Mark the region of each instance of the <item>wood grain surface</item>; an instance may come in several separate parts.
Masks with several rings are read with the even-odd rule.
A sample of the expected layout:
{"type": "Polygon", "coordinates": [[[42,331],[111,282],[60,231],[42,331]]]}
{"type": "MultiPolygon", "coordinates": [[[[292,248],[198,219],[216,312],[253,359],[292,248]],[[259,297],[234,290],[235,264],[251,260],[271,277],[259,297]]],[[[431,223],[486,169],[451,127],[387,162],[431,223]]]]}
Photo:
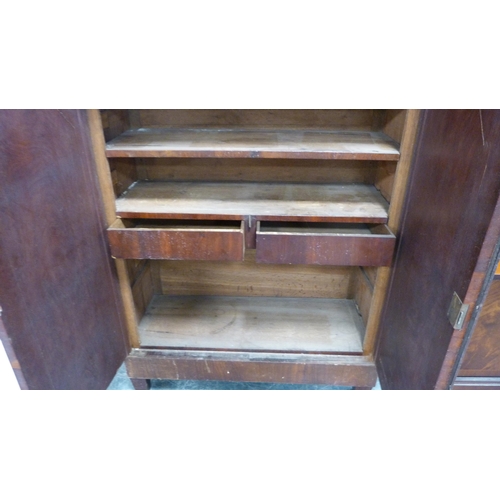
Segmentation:
{"type": "MultiPolygon", "coordinates": [[[[95,109],[88,109],[87,113],[95,170],[99,181],[100,195],[104,205],[106,225],[111,225],[116,219],[116,203],[114,185],[113,173],[110,169],[109,163],[105,155],[105,138],[103,132],[103,120],[110,119],[114,116],[116,125],[113,130],[113,134],[120,133],[121,128],[126,125],[127,114],[118,113],[118,115],[111,112],[106,118],[106,113],[102,113],[103,119],[101,121],[101,113],[95,109]]],[[[134,303],[129,283],[126,261],[119,259],[113,259],[118,278],[120,289],[120,297],[127,330],[129,346],[134,347],[138,345],[137,322],[134,303]]],[[[125,182],[118,190],[128,187],[129,180],[125,175],[125,182]]],[[[125,161],[130,164],[130,159],[125,161]]]]}
{"type": "Polygon", "coordinates": [[[279,158],[286,158],[356,160],[388,160],[397,161],[399,157],[398,144],[383,133],[376,132],[282,130],[208,129],[150,129],[129,130],[115,139],[107,143],[106,152],[108,157],[188,157],[279,158]]]}
{"type": "Polygon", "coordinates": [[[352,300],[341,300],[285,298],[195,296],[170,297],[157,295],[153,299],[139,325],[139,331],[142,347],[164,347],[238,350],[361,353],[363,348],[361,342],[364,326],[352,300]]]}
{"type": "Polygon", "coordinates": [[[335,355],[292,353],[283,354],[263,353],[255,353],[176,350],[141,350],[132,350],[126,361],[127,371],[131,377],[144,379],[199,380],[216,380],[285,383],[372,387],[376,384],[377,376],[374,363],[371,359],[357,355],[335,355]]]}
{"type": "Polygon", "coordinates": [[[71,110],[1,110],[0,115],[0,250],[0,298],[5,326],[29,389],[103,389],[107,387],[128,352],[117,279],[105,238],[106,220],[92,151],[86,112],[71,110]]]}
{"type": "Polygon", "coordinates": [[[379,335],[376,357],[382,388],[421,389],[446,388],[459,345],[449,348],[455,335],[463,336],[464,330],[455,332],[446,315],[454,292],[464,299],[469,288],[500,192],[500,179],[498,166],[500,162],[500,112],[493,110],[433,110],[424,112],[416,147],[402,219],[402,229],[379,335]],[[445,363],[446,373],[441,384],[437,384],[445,363]]]}
{"type": "Polygon", "coordinates": [[[300,265],[292,266],[261,264],[255,263],[255,250],[246,250],[244,262],[207,262],[159,261],[162,293],[170,295],[213,295],[236,296],[293,297],[307,297],[343,299],[352,298],[355,284],[354,267],[314,266],[300,265]]]}
{"type": "Polygon", "coordinates": [[[376,231],[372,228],[364,225],[314,225],[310,224],[305,227],[285,226],[279,222],[277,227],[271,223],[258,222],[256,241],[256,262],[283,264],[302,264],[352,266],[386,266],[391,263],[395,242],[395,236],[384,226],[385,231],[376,231]]]}
{"type": "Polygon", "coordinates": [[[148,158],[125,159],[116,158],[108,160],[113,164],[117,162],[135,162],[137,166],[138,177],[142,180],[163,181],[176,181],[187,182],[191,181],[228,182],[264,182],[305,183],[309,184],[314,183],[355,183],[374,184],[377,177],[377,165],[384,162],[345,160],[324,160],[241,158],[148,158]]]}
{"type": "Polygon", "coordinates": [[[112,255],[117,258],[126,259],[155,259],[178,260],[207,260],[211,261],[230,260],[243,260],[244,250],[244,222],[231,226],[227,223],[223,226],[210,226],[179,224],[166,224],[162,225],[144,224],[125,227],[119,219],[108,230],[108,238],[112,255]]]}
{"type": "Polygon", "coordinates": [[[362,222],[383,223],[387,222],[388,204],[374,186],[359,184],[333,184],[329,185],[313,184],[254,183],[170,182],[155,182],[139,181],[116,201],[117,214],[123,218],[144,218],[153,217],[176,218],[187,217],[194,218],[241,219],[245,216],[254,216],[261,220],[317,220],[347,222],[362,222]]]}

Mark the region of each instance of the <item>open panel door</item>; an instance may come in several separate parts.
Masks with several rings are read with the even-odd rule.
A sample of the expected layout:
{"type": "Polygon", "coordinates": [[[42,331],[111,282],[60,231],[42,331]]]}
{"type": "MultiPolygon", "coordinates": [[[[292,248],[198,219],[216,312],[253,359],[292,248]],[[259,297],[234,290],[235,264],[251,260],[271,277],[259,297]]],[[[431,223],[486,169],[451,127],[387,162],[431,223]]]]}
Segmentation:
{"type": "Polygon", "coordinates": [[[86,112],[65,110],[0,110],[0,302],[4,327],[2,338],[21,385],[33,389],[105,389],[128,353],[118,281],[108,250],[104,212],[92,151],[86,112]]]}
{"type": "Polygon", "coordinates": [[[489,274],[496,241],[500,231],[499,222],[500,210],[495,211],[500,191],[500,110],[429,110],[422,113],[400,235],[389,289],[379,333],[376,360],[382,388],[411,389],[450,388],[468,323],[473,314],[483,283],[489,274]],[[463,328],[454,329],[448,318],[448,310],[455,292],[462,301],[470,306],[463,328]]]}

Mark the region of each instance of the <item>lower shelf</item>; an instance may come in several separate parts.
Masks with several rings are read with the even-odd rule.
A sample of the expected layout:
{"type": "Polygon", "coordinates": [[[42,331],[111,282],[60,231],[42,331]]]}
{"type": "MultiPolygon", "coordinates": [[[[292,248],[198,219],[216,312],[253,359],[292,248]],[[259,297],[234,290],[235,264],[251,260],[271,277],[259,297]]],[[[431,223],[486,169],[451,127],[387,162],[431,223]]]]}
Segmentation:
{"type": "Polygon", "coordinates": [[[362,354],[362,341],[364,333],[364,325],[353,300],[293,298],[197,296],[173,296],[157,295],[152,300],[139,326],[139,335],[142,348],[210,349],[236,351],[295,352],[310,353],[362,354]]]}

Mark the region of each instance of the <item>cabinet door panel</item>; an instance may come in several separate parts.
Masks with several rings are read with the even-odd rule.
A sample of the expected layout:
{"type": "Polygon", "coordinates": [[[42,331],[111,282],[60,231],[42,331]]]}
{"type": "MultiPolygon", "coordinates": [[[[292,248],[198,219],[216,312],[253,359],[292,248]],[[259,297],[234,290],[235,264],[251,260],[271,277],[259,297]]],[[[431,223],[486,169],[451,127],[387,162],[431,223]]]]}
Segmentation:
{"type": "Polygon", "coordinates": [[[405,205],[399,242],[380,329],[376,358],[382,386],[387,388],[428,389],[447,386],[451,379],[452,371],[465,329],[459,332],[454,330],[446,315],[454,292],[463,300],[469,293],[469,300],[481,287],[488,259],[479,258],[500,192],[500,110],[428,110],[422,114],[405,205]]]}
{"type": "Polygon", "coordinates": [[[0,114],[0,276],[0,299],[6,331],[28,387],[34,389],[94,389],[107,387],[128,352],[117,280],[107,246],[104,216],[90,142],[86,112],[65,110],[2,110],[0,114]]]}

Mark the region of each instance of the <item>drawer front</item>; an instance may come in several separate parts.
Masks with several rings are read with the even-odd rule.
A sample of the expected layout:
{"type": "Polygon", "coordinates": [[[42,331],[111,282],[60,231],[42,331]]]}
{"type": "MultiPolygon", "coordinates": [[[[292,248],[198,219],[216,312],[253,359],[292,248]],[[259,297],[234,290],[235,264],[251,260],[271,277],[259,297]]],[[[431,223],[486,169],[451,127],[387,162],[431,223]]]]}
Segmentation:
{"type": "Polygon", "coordinates": [[[202,226],[197,223],[188,226],[186,222],[176,225],[137,225],[133,222],[118,220],[108,229],[108,239],[113,257],[124,259],[153,259],[178,260],[243,261],[244,251],[244,228],[242,221],[239,226],[223,225],[215,226],[212,221],[211,225],[202,226]]]}
{"type": "Polygon", "coordinates": [[[302,227],[290,225],[273,225],[259,221],[257,228],[256,245],[256,261],[262,263],[287,264],[307,264],[349,266],[387,266],[391,264],[395,241],[395,237],[386,226],[381,225],[369,227],[364,225],[332,226],[324,224],[312,225],[308,227],[302,227]]]}

